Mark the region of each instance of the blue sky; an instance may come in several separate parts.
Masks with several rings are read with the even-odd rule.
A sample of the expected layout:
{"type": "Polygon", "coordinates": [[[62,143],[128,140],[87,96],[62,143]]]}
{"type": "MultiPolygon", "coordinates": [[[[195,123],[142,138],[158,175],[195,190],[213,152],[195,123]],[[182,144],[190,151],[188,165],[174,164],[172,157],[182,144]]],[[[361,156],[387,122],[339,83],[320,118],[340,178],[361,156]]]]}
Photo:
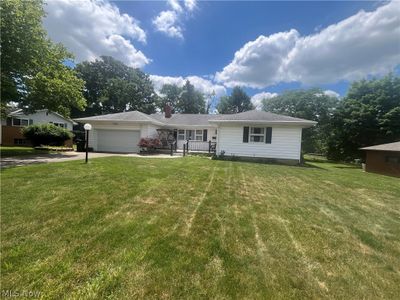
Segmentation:
{"type": "Polygon", "coordinates": [[[346,1],[331,2],[245,1],[197,1],[193,0],[179,1],[99,1],[83,2],[79,6],[68,0],[55,0],[48,4],[46,10],[48,15],[44,22],[51,38],[66,45],[75,55],[77,60],[94,59],[101,55],[112,55],[128,64],[142,69],[151,75],[157,88],[164,83],[182,84],[187,77],[200,89],[208,94],[213,89],[218,96],[229,92],[234,85],[242,85],[250,95],[274,96],[287,89],[317,87],[335,92],[342,96],[346,93],[350,81],[370,76],[380,76],[394,70],[399,74],[400,54],[400,2],[346,1]]]}

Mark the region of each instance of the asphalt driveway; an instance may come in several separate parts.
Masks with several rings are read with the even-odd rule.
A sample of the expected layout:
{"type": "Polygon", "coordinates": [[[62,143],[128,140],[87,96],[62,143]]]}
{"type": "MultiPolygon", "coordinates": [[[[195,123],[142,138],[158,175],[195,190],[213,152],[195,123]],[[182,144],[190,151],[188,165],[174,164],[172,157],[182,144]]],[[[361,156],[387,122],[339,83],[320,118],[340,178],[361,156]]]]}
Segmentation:
{"type": "MultiPolygon", "coordinates": [[[[71,151],[69,152],[49,153],[30,156],[26,156],[10,157],[1,158],[0,163],[0,168],[3,168],[19,166],[42,163],[48,163],[68,161],[75,160],[85,160],[85,152],[77,152],[71,151]]],[[[179,153],[172,156],[165,154],[160,154],[144,156],[136,154],[110,153],[107,153],[89,152],[89,159],[94,158],[114,156],[142,157],[145,158],[175,158],[182,157],[179,153]]]]}
{"type": "MultiPolygon", "coordinates": [[[[30,156],[23,156],[9,157],[1,158],[0,166],[1,168],[19,166],[27,165],[31,164],[44,163],[59,162],[73,160],[85,160],[85,152],[75,152],[71,151],[69,152],[51,153],[41,154],[30,156]]],[[[121,155],[122,154],[98,153],[89,153],[89,158],[104,157],[110,156],[121,155]]]]}

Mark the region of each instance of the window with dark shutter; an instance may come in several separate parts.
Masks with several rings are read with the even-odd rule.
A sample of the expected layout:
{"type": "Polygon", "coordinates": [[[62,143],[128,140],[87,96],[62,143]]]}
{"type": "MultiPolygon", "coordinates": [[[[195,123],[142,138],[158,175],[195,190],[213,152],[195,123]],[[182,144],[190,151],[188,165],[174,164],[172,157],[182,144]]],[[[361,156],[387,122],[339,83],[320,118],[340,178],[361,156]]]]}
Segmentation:
{"type": "Polygon", "coordinates": [[[249,141],[249,127],[244,127],[243,130],[243,141],[244,143],[248,143],[249,141]]]}
{"type": "Polygon", "coordinates": [[[207,129],[204,129],[203,132],[203,141],[207,141],[207,129]]]}
{"type": "Polygon", "coordinates": [[[270,144],[271,144],[272,138],[272,127],[267,127],[266,130],[266,134],[265,143],[270,144]]]}
{"type": "Polygon", "coordinates": [[[29,119],[29,125],[32,125],[33,124],[33,120],[31,119],[29,119]]]}

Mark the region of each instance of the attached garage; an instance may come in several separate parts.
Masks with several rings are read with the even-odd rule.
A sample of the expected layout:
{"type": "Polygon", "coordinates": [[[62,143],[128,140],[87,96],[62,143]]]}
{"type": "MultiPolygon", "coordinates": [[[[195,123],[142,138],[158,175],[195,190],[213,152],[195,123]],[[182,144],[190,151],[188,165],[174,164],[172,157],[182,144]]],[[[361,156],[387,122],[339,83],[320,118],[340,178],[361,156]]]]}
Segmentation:
{"type": "Polygon", "coordinates": [[[103,152],[136,153],[140,153],[140,148],[138,145],[140,138],[153,137],[158,137],[157,129],[163,127],[163,123],[152,118],[148,115],[137,111],[129,111],[127,112],[101,115],[76,119],[80,124],[88,123],[92,125],[92,130],[89,136],[89,147],[93,148],[94,151],[103,152]]]}
{"type": "Polygon", "coordinates": [[[139,153],[139,148],[138,144],[140,139],[140,130],[116,130],[96,129],[97,137],[97,151],[102,152],[109,152],[132,153],[139,153]]]}

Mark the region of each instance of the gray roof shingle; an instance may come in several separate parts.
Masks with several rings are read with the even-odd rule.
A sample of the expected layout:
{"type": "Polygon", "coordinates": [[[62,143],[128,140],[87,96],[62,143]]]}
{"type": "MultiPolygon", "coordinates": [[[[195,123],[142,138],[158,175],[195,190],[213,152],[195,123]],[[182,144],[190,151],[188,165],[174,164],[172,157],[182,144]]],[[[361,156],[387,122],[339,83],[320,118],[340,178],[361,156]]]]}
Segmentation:
{"type": "Polygon", "coordinates": [[[101,115],[89,117],[86,117],[75,119],[77,121],[84,121],[82,122],[89,121],[123,121],[138,122],[157,123],[161,123],[154,119],[152,118],[148,115],[138,111],[129,111],[127,112],[117,113],[101,115]]]}
{"type": "Polygon", "coordinates": [[[400,141],[396,142],[377,145],[361,148],[360,149],[360,150],[364,150],[383,151],[396,151],[400,152],[400,141]]]}
{"type": "Polygon", "coordinates": [[[219,115],[205,114],[174,114],[169,118],[165,118],[163,114],[152,114],[151,117],[169,126],[178,125],[182,126],[186,125],[193,126],[208,126],[212,125],[208,121],[213,120],[219,117],[219,115]]]}
{"type": "Polygon", "coordinates": [[[261,111],[253,110],[241,113],[220,115],[214,114],[174,114],[169,118],[165,118],[164,115],[159,113],[150,115],[145,114],[138,111],[133,111],[88,117],[76,119],[76,121],[84,122],[97,121],[116,121],[139,122],[144,122],[168,126],[209,126],[219,122],[240,122],[263,123],[287,123],[310,126],[316,124],[316,122],[267,112],[261,111]]]}
{"type": "Polygon", "coordinates": [[[212,122],[240,122],[244,121],[259,122],[282,122],[284,123],[289,122],[307,124],[311,125],[316,124],[316,122],[308,120],[282,115],[280,115],[268,112],[256,110],[251,110],[249,111],[243,112],[235,114],[230,114],[220,115],[218,119],[212,120],[212,122]]]}

